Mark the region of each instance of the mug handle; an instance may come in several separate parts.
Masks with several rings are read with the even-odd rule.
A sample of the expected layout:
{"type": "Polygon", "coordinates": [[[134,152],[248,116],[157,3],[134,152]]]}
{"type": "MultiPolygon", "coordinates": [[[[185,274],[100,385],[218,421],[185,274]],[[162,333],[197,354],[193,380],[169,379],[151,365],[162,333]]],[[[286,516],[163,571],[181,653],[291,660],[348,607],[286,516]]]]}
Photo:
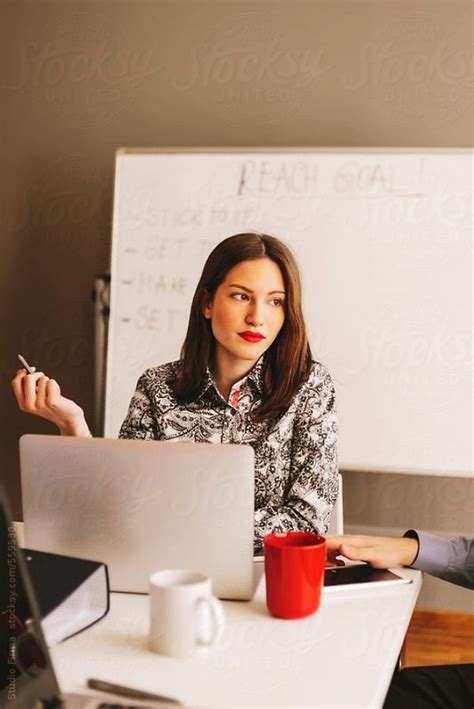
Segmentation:
{"type": "Polygon", "coordinates": [[[224,614],[221,602],[212,594],[211,595],[201,597],[196,600],[195,609],[197,613],[200,606],[204,605],[208,607],[209,609],[211,620],[211,631],[209,639],[203,639],[202,637],[198,636],[195,641],[197,646],[210,646],[216,642],[221,637],[224,627],[224,614]]]}

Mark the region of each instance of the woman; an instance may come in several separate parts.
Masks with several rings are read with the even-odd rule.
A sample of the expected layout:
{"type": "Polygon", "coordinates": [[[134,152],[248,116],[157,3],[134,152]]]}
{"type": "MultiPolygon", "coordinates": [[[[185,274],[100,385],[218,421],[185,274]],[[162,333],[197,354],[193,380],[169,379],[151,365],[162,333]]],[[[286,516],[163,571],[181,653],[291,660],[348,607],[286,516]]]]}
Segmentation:
{"type": "MultiPolygon", "coordinates": [[[[229,237],[217,245],[208,258],[193,298],[187,332],[179,360],[148,369],[140,378],[118,437],[136,439],[251,444],[255,453],[255,552],[262,553],[264,535],[271,532],[297,529],[325,533],[338,491],[337,447],[337,426],[334,385],[324,365],[312,358],[301,307],[301,287],[297,265],[289,249],[279,239],[263,234],[245,233],[229,237]]],[[[90,436],[82,409],[73,402],[61,396],[59,384],[40,373],[27,374],[24,369],[18,371],[12,385],[21,410],[45,417],[56,424],[64,435],[90,436]]]]}

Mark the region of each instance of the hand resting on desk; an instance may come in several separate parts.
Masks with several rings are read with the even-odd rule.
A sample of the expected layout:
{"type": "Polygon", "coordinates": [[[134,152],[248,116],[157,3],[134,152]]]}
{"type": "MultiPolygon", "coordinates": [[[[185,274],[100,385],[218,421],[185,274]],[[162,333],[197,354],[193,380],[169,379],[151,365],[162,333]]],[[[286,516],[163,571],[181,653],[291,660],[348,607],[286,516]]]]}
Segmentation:
{"type": "Polygon", "coordinates": [[[376,568],[387,568],[402,565],[409,566],[415,561],[418,551],[418,540],[406,537],[398,538],[391,538],[355,535],[326,536],[328,559],[334,558],[336,554],[341,554],[349,559],[364,561],[376,568]]]}
{"type": "Polygon", "coordinates": [[[19,406],[22,411],[36,415],[46,419],[57,425],[62,435],[79,436],[87,437],[91,436],[85,419],[83,410],[73,401],[62,396],[59,385],[55,380],[45,376],[43,372],[35,372],[29,375],[25,368],[17,370],[15,378],[11,382],[13,390],[19,406]]]}

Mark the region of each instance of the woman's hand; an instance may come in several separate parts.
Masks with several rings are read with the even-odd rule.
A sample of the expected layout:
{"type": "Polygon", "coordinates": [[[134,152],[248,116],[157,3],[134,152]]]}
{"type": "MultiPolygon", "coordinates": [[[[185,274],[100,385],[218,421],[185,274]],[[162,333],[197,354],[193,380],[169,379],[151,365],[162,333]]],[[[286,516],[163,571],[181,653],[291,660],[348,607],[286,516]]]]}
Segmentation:
{"type": "Polygon", "coordinates": [[[400,565],[410,566],[418,555],[418,541],[411,538],[391,538],[355,535],[326,536],[328,554],[338,553],[352,560],[359,560],[367,562],[376,568],[387,568],[400,565]]]}
{"type": "Polygon", "coordinates": [[[62,396],[59,385],[55,380],[45,376],[43,372],[35,372],[29,375],[25,369],[19,369],[11,383],[20,409],[25,412],[39,416],[48,420],[57,425],[62,435],[81,436],[91,436],[85,420],[83,410],[73,401],[62,396]]]}
{"type": "Polygon", "coordinates": [[[330,550],[328,547],[327,552],[327,556],[325,564],[325,568],[329,568],[341,566],[345,566],[344,560],[337,558],[341,553],[338,549],[334,549],[330,550]]]}

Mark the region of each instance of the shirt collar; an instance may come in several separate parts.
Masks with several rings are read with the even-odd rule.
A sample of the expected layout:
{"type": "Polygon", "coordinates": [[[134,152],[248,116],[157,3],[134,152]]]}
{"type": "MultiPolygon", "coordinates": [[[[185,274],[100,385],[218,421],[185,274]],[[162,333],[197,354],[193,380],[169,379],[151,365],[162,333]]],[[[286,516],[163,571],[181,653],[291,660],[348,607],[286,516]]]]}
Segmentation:
{"type": "MultiPolygon", "coordinates": [[[[246,376],[239,380],[240,387],[248,380],[252,381],[260,393],[262,393],[263,387],[263,377],[264,353],[257,361],[254,366],[246,376]]],[[[218,392],[218,389],[214,378],[208,366],[207,366],[202,386],[196,398],[201,398],[208,390],[212,385],[218,392]]]]}
{"type": "Polygon", "coordinates": [[[259,392],[262,393],[263,389],[263,380],[264,358],[265,353],[261,355],[261,356],[247,376],[255,385],[259,392]]]}

